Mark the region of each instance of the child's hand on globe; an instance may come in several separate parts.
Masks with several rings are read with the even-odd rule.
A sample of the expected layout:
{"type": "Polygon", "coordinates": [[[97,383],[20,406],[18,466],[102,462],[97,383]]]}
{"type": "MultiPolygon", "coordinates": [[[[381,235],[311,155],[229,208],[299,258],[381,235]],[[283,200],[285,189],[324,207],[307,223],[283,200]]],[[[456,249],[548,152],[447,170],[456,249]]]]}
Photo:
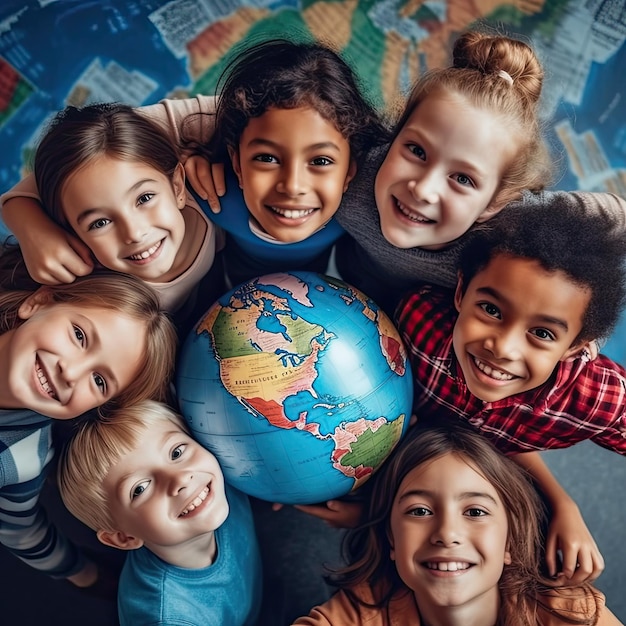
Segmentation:
{"type": "Polygon", "coordinates": [[[339,500],[330,500],[325,503],[313,505],[294,505],[295,508],[309,514],[324,520],[330,526],[336,528],[354,528],[360,523],[363,510],[363,506],[361,502],[350,502],[339,500]]]}

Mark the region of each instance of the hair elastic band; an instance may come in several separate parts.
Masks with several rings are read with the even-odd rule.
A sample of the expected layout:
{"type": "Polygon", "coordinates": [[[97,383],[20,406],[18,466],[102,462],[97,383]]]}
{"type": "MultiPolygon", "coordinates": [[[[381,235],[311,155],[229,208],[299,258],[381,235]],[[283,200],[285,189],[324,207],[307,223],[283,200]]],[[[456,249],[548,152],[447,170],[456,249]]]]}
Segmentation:
{"type": "Polygon", "coordinates": [[[513,85],[513,79],[509,73],[503,70],[498,70],[497,75],[506,81],[509,85],[513,85]]]}

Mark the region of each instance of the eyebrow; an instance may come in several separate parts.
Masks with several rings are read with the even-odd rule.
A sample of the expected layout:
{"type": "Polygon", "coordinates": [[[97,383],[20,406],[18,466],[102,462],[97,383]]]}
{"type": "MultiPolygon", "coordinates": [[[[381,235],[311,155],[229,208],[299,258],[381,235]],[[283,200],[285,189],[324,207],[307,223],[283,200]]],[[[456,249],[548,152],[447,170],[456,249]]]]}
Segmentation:
{"type": "MultiPolygon", "coordinates": [[[[89,208],[79,213],[76,219],[77,224],[81,224],[85,220],[89,218],[94,214],[98,214],[102,213],[102,208],[89,208]]],[[[142,186],[147,183],[155,184],[159,182],[155,179],[146,178],[140,180],[131,186],[125,193],[125,195],[130,195],[138,190],[142,186]]]]}
{"type": "MultiPolygon", "coordinates": [[[[79,321],[88,333],[88,348],[91,348],[92,344],[96,348],[102,347],[102,340],[95,324],[90,318],[78,312],[76,316],[79,321]]],[[[107,390],[111,387],[115,387],[115,393],[119,388],[119,381],[113,372],[109,367],[105,367],[102,373],[106,376],[107,382],[107,390]]],[[[113,395],[113,390],[111,390],[110,395],[113,395]]]]}
{"type": "MultiPolygon", "coordinates": [[[[260,146],[267,146],[277,150],[282,147],[280,144],[269,139],[261,138],[254,138],[248,142],[247,146],[251,147],[260,146]]],[[[338,145],[331,141],[321,142],[307,146],[306,150],[315,150],[332,149],[339,151],[340,149],[338,145]]]]}
{"type": "MultiPolygon", "coordinates": [[[[459,501],[468,499],[479,498],[489,499],[496,507],[498,504],[497,500],[490,494],[486,492],[469,491],[460,493],[455,496],[455,499],[459,501]]],[[[434,492],[426,490],[414,489],[404,493],[399,499],[400,502],[407,498],[418,496],[424,496],[434,498],[435,496],[434,492]]]]}
{"type": "MultiPolygon", "coordinates": [[[[484,287],[480,287],[476,289],[477,293],[490,296],[499,301],[510,306],[508,299],[495,289],[491,287],[486,286],[484,287]]],[[[559,326],[567,332],[569,329],[567,322],[563,319],[547,315],[539,315],[537,317],[540,322],[559,326]]]]}

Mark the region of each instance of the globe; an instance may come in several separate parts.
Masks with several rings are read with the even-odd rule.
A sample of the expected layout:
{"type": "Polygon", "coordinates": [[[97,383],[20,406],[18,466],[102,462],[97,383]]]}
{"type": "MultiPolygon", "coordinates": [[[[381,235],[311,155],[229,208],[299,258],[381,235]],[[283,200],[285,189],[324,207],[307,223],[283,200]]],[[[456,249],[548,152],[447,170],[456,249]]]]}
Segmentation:
{"type": "Polygon", "coordinates": [[[242,284],[225,294],[202,316],[182,345],[177,374],[177,393],[181,411],[196,439],[218,458],[227,481],[245,493],[264,500],[289,504],[312,504],[344,496],[365,482],[393,450],[408,427],[413,395],[412,378],[404,344],[390,319],[364,294],[340,280],[312,272],[295,272],[264,275],[242,284]]]}

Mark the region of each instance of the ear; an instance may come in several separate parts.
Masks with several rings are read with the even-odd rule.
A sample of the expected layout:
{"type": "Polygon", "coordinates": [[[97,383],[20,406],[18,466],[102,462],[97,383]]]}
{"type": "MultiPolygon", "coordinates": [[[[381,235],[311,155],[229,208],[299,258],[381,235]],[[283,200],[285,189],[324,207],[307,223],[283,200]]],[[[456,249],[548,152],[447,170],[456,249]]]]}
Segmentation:
{"type": "Polygon", "coordinates": [[[179,162],[172,176],[172,184],[178,207],[181,211],[186,203],[185,173],[183,165],[179,162]]]}
{"type": "Polygon", "coordinates": [[[584,351],[587,346],[589,342],[587,341],[578,341],[569,348],[563,355],[559,360],[563,362],[569,360],[567,359],[572,359],[577,356],[584,351]]]}
{"type": "Polygon", "coordinates": [[[18,308],[18,317],[22,320],[27,320],[39,310],[46,305],[51,303],[53,299],[52,290],[48,287],[40,287],[39,289],[27,297],[18,308]]]}
{"type": "Polygon", "coordinates": [[[343,190],[344,194],[347,191],[349,184],[356,174],[357,170],[357,165],[355,160],[351,159],[349,168],[344,182],[343,190]]]}
{"type": "Polygon", "coordinates": [[[233,147],[228,147],[228,151],[233,169],[238,179],[240,189],[243,188],[241,169],[240,158],[239,154],[233,147]]]}
{"type": "Polygon", "coordinates": [[[463,297],[463,278],[461,272],[458,273],[457,284],[455,289],[454,300],[454,304],[457,312],[460,312],[461,304],[463,297]]]}
{"type": "Polygon", "coordinates": [[[98,540],[105,545],[122,550],[133,550],[142,547],[144,543],[143,540],[127,535],[121,531],[113,531],[97,530],[97,536],[98,540]]]}
{"type": "Polygon", "coordinates": [[[497,214],[508,204],[504,201],[499,201],[497,195],[483,212],[479,216],[476,220],[477,223],[483,223],[494,217],[497,214]]]}
{"type": "Polygon", "coordinates": [[[390,547],[390,551],[389,555],[391,560],[394,561],[396,557],[395,554],[394,542],[393,537],[389,528],[387,528],[386,533],[387,537],[390,547]]]}
{"type": "Polygon", "coordinates": [[[512,558],[509,550],[509,546],[508,543],[504,553],[504,560],[503,558],[504,565],[511,565],[512,561],[512,558]]]}

